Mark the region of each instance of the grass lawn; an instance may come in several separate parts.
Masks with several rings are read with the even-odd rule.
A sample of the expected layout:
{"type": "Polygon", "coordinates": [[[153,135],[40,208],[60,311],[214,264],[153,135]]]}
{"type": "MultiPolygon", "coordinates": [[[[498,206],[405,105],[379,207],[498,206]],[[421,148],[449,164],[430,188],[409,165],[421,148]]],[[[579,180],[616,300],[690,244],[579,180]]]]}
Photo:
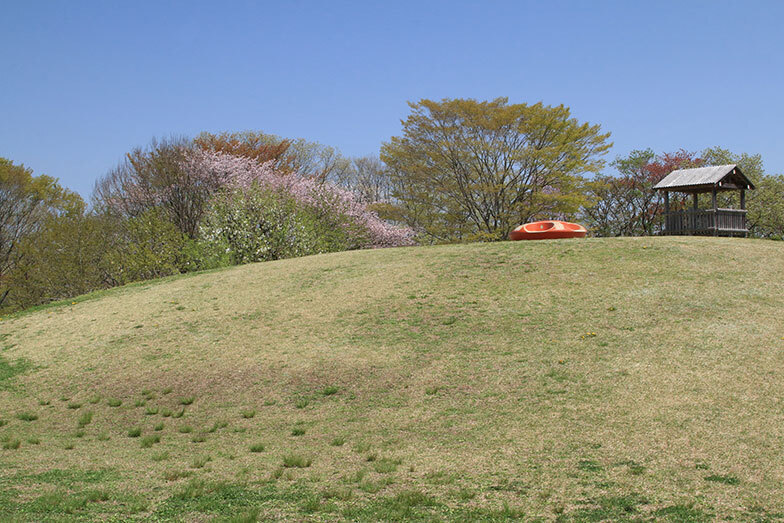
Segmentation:
{"type": "Polygon", "coordinates": [[[741,239],[665,237],[495,243],[351,252],[257,264],[124,287],[0,319],[0,520],[116,520],[253,521],[263,518],[305,520],[638,520],[706,521],[715,519],[770,520],[784,517],[784,243],[741,239]]]}

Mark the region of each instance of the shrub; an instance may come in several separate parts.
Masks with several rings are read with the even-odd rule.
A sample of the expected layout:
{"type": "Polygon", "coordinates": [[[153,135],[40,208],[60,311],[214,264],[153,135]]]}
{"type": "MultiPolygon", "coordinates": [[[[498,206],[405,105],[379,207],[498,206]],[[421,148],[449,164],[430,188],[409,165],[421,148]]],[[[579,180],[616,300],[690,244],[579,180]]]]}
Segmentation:
{"type": "Polygon", "coordinates": [[[254,453],[262,452],[266,449],[265,448],[264,444],[260,443],[257,443],[250,446],[250,451],[254,453]]]}
{"type": "Polygon", "coordinates": [[[128,437],[133,438],[140,437],[141,433],[142,432],[140,428],[133,428],[128,431],[128,437]]]}
{"type": "Polygon", "coordinates": [[[307,218],[297,207],[294,199],[281,193],[255,187],[247,191],[237,190],[224,192],[214,198],[199,231],[206,242],[216,245],[225,245],[231,254],[233,263],[238,264],[287,258],[316,253],[316,235],[307,218]]]}

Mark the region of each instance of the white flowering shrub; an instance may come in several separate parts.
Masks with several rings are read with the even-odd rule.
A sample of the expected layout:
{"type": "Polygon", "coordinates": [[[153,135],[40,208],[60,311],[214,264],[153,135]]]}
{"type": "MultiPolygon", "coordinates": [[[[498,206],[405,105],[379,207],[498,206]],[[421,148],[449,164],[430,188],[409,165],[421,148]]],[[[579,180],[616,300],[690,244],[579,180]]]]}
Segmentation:
{"type": "Polygon", "coordinates": [[[214,197],[205,215],[200,228],[201,242],[213,246],[213,251],[224,247],[232,262],[238,264],[295,257],[324,252],[343,250],[349,245],[347,233],[340,227],[333,227],[325,218],[334,222],[340,219],[332,216],[321,216],[318,209],[300,204],[291,196],[282,191],[267,188],[255,184],[248,188],[223,191],[214,197]]]}

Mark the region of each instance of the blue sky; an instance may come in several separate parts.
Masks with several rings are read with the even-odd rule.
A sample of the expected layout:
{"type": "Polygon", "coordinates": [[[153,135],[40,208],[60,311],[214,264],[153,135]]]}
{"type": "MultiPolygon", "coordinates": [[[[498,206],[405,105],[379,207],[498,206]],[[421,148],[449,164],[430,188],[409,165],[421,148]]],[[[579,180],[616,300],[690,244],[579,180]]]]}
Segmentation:
{"type": "Polygon", "coordinates": [[[194,135],[202,131],[252,129],[329,144],[349,155],[377,154],[380,144],[400,132],[400,120],[408,114],[407,100],[465,97],[484,99],[506,96],[513,102],[566,104],[579,120],[601,124],[615,143],[608,159],[637,148],[698,150],[711,145],[762,155],[768,173],[784,173],[784,102],[784,2],[664,1],[377,1],[267,2],[233,1],[0,1],[0,155],[60,179],[63,184],[88,196],[94,180],[116,164],[127,150],[148,143],[153,136],[194,135]]]}

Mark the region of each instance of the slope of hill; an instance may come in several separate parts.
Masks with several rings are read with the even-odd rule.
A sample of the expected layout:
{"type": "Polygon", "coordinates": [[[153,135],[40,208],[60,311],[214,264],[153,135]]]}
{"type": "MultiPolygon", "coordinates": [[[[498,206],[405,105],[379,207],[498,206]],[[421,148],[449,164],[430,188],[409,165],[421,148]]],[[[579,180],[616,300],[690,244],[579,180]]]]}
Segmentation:
{"type": "Polygon", "coordinates": [[[682,520],[777,518],[784,514],[784,244],[764,241],[703,238],[637,238],[483,244],[352,252],[251,265],[129,286],[3,319],[0,324],[0,519],[209,520],[213,518],[367,519],[488,520],[515,517],[575,520],[646,518],[682,520]]]}

